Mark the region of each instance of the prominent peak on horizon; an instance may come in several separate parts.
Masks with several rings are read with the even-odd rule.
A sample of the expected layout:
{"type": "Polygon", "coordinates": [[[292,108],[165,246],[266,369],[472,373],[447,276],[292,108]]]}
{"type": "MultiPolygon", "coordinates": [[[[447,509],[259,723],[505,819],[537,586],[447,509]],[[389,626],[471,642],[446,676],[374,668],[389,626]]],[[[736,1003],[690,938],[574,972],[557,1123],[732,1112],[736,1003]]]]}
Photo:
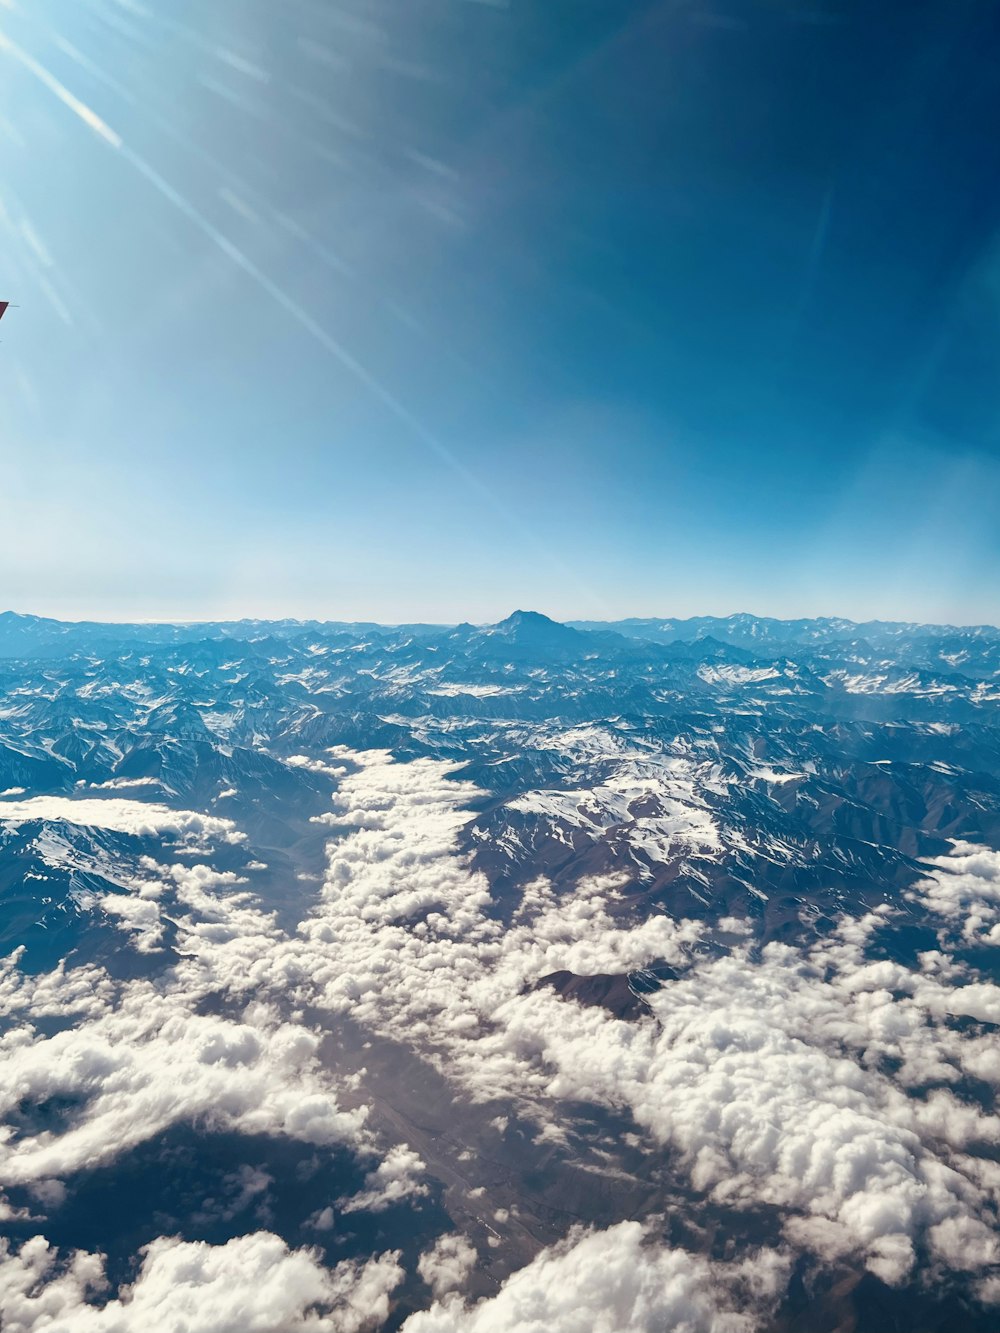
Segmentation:
{"type": "Polygon", "coordinates": [[[554,619],[542,613],[533,610],[517,609],[504,619],[498,622],[493,628],[529,626],[539,627],[544,626],[557,626],[561,628],[567,628],[563,622],[554,619]]]}
{"type": "Polygon", "coordinates": [[[518,609],[504,619],[491,626],[484,627],[486,633],[515,638],[574,640],[579,639],[581,631],[536,611],[518,609]]]}
{"type": "Polygon", "coordinates": [[[591,636],[587,633],[555,620],[539,612],[517,609],[506,618],[494,624],[481,626],[474,640],[486,651],[520,655],[554,655],[561,657],[578,653],[591,636]]]}

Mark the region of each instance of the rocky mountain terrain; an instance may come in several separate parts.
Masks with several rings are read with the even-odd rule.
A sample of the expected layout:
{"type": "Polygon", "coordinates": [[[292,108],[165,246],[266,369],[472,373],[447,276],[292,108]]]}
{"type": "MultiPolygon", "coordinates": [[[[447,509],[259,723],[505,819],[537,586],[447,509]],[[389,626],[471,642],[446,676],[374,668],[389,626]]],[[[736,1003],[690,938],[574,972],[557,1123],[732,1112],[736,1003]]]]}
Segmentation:
{"type": "Polygon", "coordinates": [[[123,1310],[137,1320],[163,1288],[200,1303],[212,1282],[275,1281],[292,1298],[282,1328],[541,1329],[557,1288],[584,1280],[591,1246],[604,1256],[604,1285],[587,1298],[616,1328],[989,1330],[1000,1302],[1000,1046],[1000,629],[746,617],[566,625],[520,610],[496,626],[245,622],[172,626],[71,624],[8,613],[0,616],[0,994],[3,1026],[0,1309],[13,1329],[108,1327],[123,1310]],[[522,1301],[535,1301],[540,1323],[512,1322],[522,1301]],[[44,1300],[66,1324],[37,1323],[44,1300]]]}

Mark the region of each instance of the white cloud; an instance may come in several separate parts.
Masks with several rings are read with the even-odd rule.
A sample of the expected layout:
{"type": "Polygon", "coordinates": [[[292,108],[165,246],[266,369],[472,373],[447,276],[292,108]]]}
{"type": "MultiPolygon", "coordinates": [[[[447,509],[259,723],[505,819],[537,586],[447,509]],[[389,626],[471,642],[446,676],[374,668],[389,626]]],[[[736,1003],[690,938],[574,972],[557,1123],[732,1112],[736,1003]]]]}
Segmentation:
{"type": "Polygon", "coordinates": [[[91,791],[106,790],[126,790],[138,787],[163,786],[159,779],[149,776],[132,778],[122,777],[110,779],[99,783],[93,782],[86,784],[86,789],[91,791]]]}
{"type": "MultiPolygon", "coordinates": [[[[343,777],[349,770],[343,765],[332,765],[310,756],[300,754],[290,756],[285,759],[286,764],[335,779],[343,777]]],[[[334,753],[333,749],[328,753],[334,753]]]]}
{"type": "Polygon", "coordinates": [[[933,869],[930,876],[918,882],[909,896],[928,910],[951,924],[960,926],[960,937],[966,943],[1000,946],[1000,852],[966,842],[954,842],[950,855],[931,859],[928,863],[933,869]]]}
{"type": "Polygon", "coordinates": [[[1000,1121],[933,1085],[921,1098],[913,1090],[944,1079],[957,1083],[967,1058],[981,1059],[983,1037],[948,1026],[948,1013],[982,1013],[1000,997],[995,986],[945,987],[898,967],[865,964],[860,948],[842,940],[808,954],[773,944],[757,960],[746,947],[697,965],[648,1000],[655,1016],[638,1023],[622,1023],[599,1009],[579,1009],[544,991],[513,996],[493,1015],[499,1028],[482,1043],[480,1055],[496,1050],[500,1070],[510,1069],[510,1055],[548,1070],[547,1092],[556,1100],[577,1098],[627,1108],[657,1139],[676,1148],[694,1186],[733,1208],[768,1202],[782,1210],[795,1241],[825,1255],[856,1251],[884,1281],[899,1282],[909,1275],[919,1237],[946,1267],[966,1269],[965,1255],[976,1252],[978,1262],[1000,1263],[997,1223],[998,1182],[992,1162],[969,1155],[974,1145],[1000,1143],[1000,1121]],[[944,1222],[978,1238],[974,1251],[941,1244],[944,1222]],[[897,999],[890,987],[910,994],[897,999]]]}
{"type": "Polygon", "coordinates": [[[250,1012],[240,1021],[193,1013],[182,996],[164,994],[149,982],[133,982],[124,988],[117,1005],[99,1017],[50,1037],[39,1037],[26,1027],[17,1028],[0,1039],[0,1110],[7,1116],[17,1104],[31,1105],[54,1097],[80,1102],[62,1132],[40,1131],[0,1145],[0,1179],[8,1186],[66,1174],[110,1160],[182,1119],[249,1133],[279,1133],[314,1144],[357,1141],[364,1122],[364,1111],[346,1111],[339,1106],[333,1084],[315,1059],[319,1038],[292,1023],[274,1024],[267,1013],[250,1012]]]}
{"type": "Polygon", "coordinates": [[[422,1196],[428,1194],[428,1188],[420,1179],[427,1167],[417,1153],[404,1144],[392,1147],[375,1169],[366,1175],[363,1190],[340,1203],[340,1212],[347,1213],[360,1211],[381,1212],[393,1204],[407,1198],[422,1196]]]}
{"type": "Polygon", "coordinates": [[[30,1209],[23,1207],[14,1207],[6,1196],[0,1191],[0,1223],[15,1221],[21,1221],[32,1220],[30,1209]]]}
{"type": "Polygon", "coordinates": [[[15,825],[35,821],[63,822],[87,827],[104,829],[145,837],[167,834],[174,836],[201,839],[219,838],[229,842],[243,841],[245,836],[237,831],[232,821],[192,811],[175,810],[161,804],[114,798],[77,798],[54,796],[37,796],[18,801],[0,801],[0,823],[15,825]]]}
{"type": "Polygon", "coordinates": [[[470,816],[461,804],[477,792],[471,784],[451,781],[445,764],[427,760],[395,765],[379,753],[362,757],[366,766],[343,781],[336,799],[335,822],[355,827],[351,836],[333,842],[323,898],[299,929],[299,937],[257,958],[233,958],[226,970],[238,988],[297,984],[296,1003],[318,1003],[332,1011],[343,1011],[389,1036],[404,1029],[412,1042],[427,1040],[432,1054],[455,1037],[466,1045],[482,1032],[497,1006],[523,986],[557,970],[610,971],[641,967],[657,959],[680,962],[702,927],[656,915],[634,930],[623,929],[613,912],[622,882],[618,876],[584,880],[573,894],[557,898],[544,880],[530,886],[515,923],[507,930],[489,914],[491,900],[488,883],[455,855],[455,836],[470,816]]]}
{"type": "Polygon", "coordinates": [[[144,1248],[138,1279],[102,1304],[92,1303],[108,1289],[101,1256],[77,1251],[63,1264],[42,1236],[34,1237],[13,1254],[7,1241],[0,1240],[0,1312],[5,1333],[197,1333],[356,1333],[382,1323],[389,1312],[389,1296],[404,1276],[393,1251],[360,1266],[346,1261],[327,1271],[312,1250],[290,1250],[281,1238],[265,1231],[232,1239],[222,1246],[163,1237],[144,1248]]]}
{"type": "Polygon", "coordinates": [[[322,1209],[318,1210],[308,1218],[304,1225],[309,1228],[321,1232],[333,1230],[335,1223],[335,1214],[332,1206],[327,1206],[322,1209]]]}
{"type": "MultiPolygon", "coordinates": [[[[116,987],[103,969],[93,965],[70,967],[62,959],[51,972],[35,974],[21,971],[19,964],[26,952],[25,946],[20,946],[5,958],[0,958],[0,1011],[6,1018],[43,1019],[52,1017],[76,1016],[79,1022],[102,1015],[116,995],[116,987]]],[[[30,1036],[31,1028],[27,1025],[26,1030],[30,1036]]]]}
{"type": "Polygon", "coordinates": [[[476,1249],[462,1235],[457,1233],[441,1236],[432,1249],[421,1256],[417,1266],[420,1276],[431,1288],[435,1297],[440,1297],[456,1288],[463,1286],[477,1259],[476,1249]]]}
{"type": "MultiPolygon", "coordinates": [[[[220,989],[212,961],[235,939],[256,950],[273,936],[273,918],[254,907],[232,872],[220,873],[203,864],[162,866],[145,857],[141,868],[160,875],[139,888],[154,894],[166,884],[173,885],[179,904],[189,910],[176,921],[186,961],[163,979],[113,983],[100,968],[58,968],[43,977],[22,973],[16,966],[19,951],[0,968],[0,1003],[10,1016],[19,1014],[22,1022],[0,1037],[0,1114],[54,1097],[71,1099],[75,1108],[63,1127],[0,1142],[0,1181],[15,1185],[60,1176],[113,1158],[180,1121],[195,1121],[250,1133],[279,1133],[311,1143],[349,1142],[370,1150],[363,1107],[348,1111],[338,1104],[335,1080],[316,1059],[320,1036],[301,1024],[281,1020],[277,1006],[250,1001],[239,1020],[197,1011],[201,998],[220,989]],[[32,1022],[51,1015],[74,1015],[75,1025],[48,1037],[36,1031],[32,1022]]],[[[135,911],[156,898],[114,896],[113,902],[135,911]]]]}
{"type": "MultiPolygon", "coordinates": [[[[204,1119],[239,1130],[277,1132],[316,1142],[347,1140],[367,1150],[363,1113],[342,1111],[331,1076],[317,1062],[318,1033],[281,1017],[291,1011],[348,1015],[371,1032],[411,1044],[474,1099],[510,1099],[510,1110],[536,1119],[558,1142],[579,1100],[631,1111],[649,1145],[667,1145],[694,1187],[734,1210],[768,1203],[779,1211],[789,1243],[830,1259],[853,1254],[889,1283],[906,1279],[922,1246],[939,1273],[975,1271],[980,1293],[988,1293],[999,1263],[1000,1167],[990,1157],[1000,1138],[1000,1120],[960,1094],[967,1075],[1000,1084],[1000,1059],[993,1036],[975,1024],[1000,1021],[1000,991],[942,951],[923,955],[917,968],[868,958],[868,943],[887,918],[878,911],[807,950],[773,943],[758,954],[727,918],[713,952],[696,949],[707,927],[658,915],[630,926],[620,876],[589,877],[559,896],[543,878],[528,886],[511,921],[501,921],[486,881],[457,852],[474,789],[435,760],[396,764],[383,754],[337,754],[358,766],[341,780],[331,821],[352,831],[331,841],[323,893],[293,935],[283,933],[233,875],[197,866],[144,864],[145,872],[177,893],[180,960],[163,981],[113,985],[99,969],[61,970],[45,979],[0,973],[0,1002],[27,1020],[0,1044],[0,1105],[61,1094],[83,1099],[63,1130],[9,1142],[0,1147],[0,1184],[49,1180],[117,1153],[179,1119],[204,1119]],[[540,978],[564,968],[582,975],[638,969],[662,959],[681,974],[647,999],[651,1013],[630,1023],[537,986],[540,978]],[[36,1013],[77,1012],[77,1028],[45,1039],[30,1026],[36,1013]],[[239,1021],[201,1014],[200,1000],[221,993],[247,1007],[239,1021]]],[[[423,1189],[417,1155],[403,1145],[370,1172],[361,1193],[338,1209],[375,1208],[423,1189]]],[[[450,1298],[412,1331],[512,1328],[450,1298]]],[[[941,916],[965,922],[971,888],[956,899],[955,860],[920,889],[941,916]]],[[[960,848],[960,876],[988,883],[991,862],[960,848]]],[[[560,1249],[542,1264],[571,1273],[573,1262],[560,1249]]],[[[639,1236],[628,1242],[655,1268],[654,1251],[639,1236]]],[[[496,1297],[498,1321],[513,1308],[496,1297]]],[[[731,1318],[696,1309],[696,1318],[731,1318]]]]}
{"type": "Polygon", "coordinates": [[[986,1034],[954,1024],[952,1016],[1000,1020],[1000,989],[971,977],[866,961],[865,942],[885,919],[877,913],[808,952],[772,944],[759,956],[739,940],[720,957],[693,953],[701,926],[655,916],[631,930],[620,925],[615,906],[620,885],[614,878],[590,879],[559,899],[544,880],[530,886],[506,931],[492,914],[488,884],[455,853],[472,787],[449,780],[447,766],[427,760],[397,766],[374,754],[339,787],[337,819],[355,832],[331,844],[326,892],[294,940],[230,973],[234,986],[268,990],[290,985],[296,1002],[318,1004],[420,1048],[475,1097],[510,1098],[545,1124],[559,1119],[559,1104],[579,1100],[629,1109],[653,1140],[673,1146],[696,1188],[735,1208],[768,1202],[782,1211],[795,1243],[829,1256],[851,1250],[890,1283],[907,1278],[919,1242],[945,1267],[962,1269],[962,1252],[946,1240],[956,1227],[979,1239],[967,1249],[998,1263],[998,1181],[978,1145],[1000,1143],[1000,1121],[950,1091],[967,1074],[1000,1078],[1000,1064],[986,1034]],[[654,1015],[635,1023],[563,999],[536,981],[561,967],[582,973],[631,970],[662,957],[684,973],[647,1001],[654,1015]]]}
{"type": "MultiPolygon", "coordinates": [[[[225,1176],[221,1188],[226,1200],[221,1208],[215,1207],[214,1212],[209,1211],[208,1215],[214,1215],[230,1221],[266,1195],[269,1188],[273,1182],[273,1178],[259,1167],[243,1165],[236,1171],[225,1176]]],[[[208,1210],[208,1200],[205,1205],[208,1210]]]]}
{"type": "Polygon", "coordinates": [[[573,1231],[562,1243],[542,1252],[531,1263],[508,1278],[496,1295],[470,1307],[456,1295],[437,1301],[430,1310],[412,1315],[403,1326],[405,1333],[625,1333],[752,1333],[787,1281],[787,1259],[773,1251],[761,1251],[739,1265],[714,1263],[682,1250],[666,1249],[651,1242],[639,1222],[627,1221],[602,1232],[573,1231]]]}
{"type": "Polygon", "coordinates": [[[140,952],[152,952],[159,948],[163,939],[163,926],[159,906],[153,897],[134,896],[130,894],[104,894],[97,900],[105,912],[118,919],[121,927],[133,935],[135,946],[140,952]]]}

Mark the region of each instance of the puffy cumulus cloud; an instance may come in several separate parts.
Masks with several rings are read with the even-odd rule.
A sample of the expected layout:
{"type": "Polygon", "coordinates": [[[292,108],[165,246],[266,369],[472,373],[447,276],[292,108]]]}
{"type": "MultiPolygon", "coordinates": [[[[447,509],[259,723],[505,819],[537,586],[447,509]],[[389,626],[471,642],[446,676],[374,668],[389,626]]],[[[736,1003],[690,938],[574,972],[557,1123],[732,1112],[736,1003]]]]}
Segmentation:
{"type": "Polygon", "coordinates": [[[449,778],[447,765],[429,760],[397,765],[378,753],[340,783],[336,819],[354,831],[332,844],[325,892],[296,937],[255,958],[235,939],[226,969],[236,990],[287,991],[297,1002],[351,1015],[373,1030],[412,1042],[476,1098],[510,1097],[551,1122],[564,1100],[628,1109],[654,1141],[672,1147],[696,1188],[737,1209],[767,1202],[782,1211],[794,1242],[830,1258],[853,1252],[887,1282],[905,1281],[922,1246],[946,1270],[997,1264],[1000,1179],[989,1150],[1000,1141],[1000,1120],[959,1095],[968,1075],[1000,1081],[1000,1063],[993,1038],[974,1023],[1000,1021],[1000,988],[981,981],[943,954],[925,956],[919,969],[868,959],[865,947],[885,922],[885,912],[845,923],[835,937],[806,951],[773,943],[759,953],[731,929],[722,956],[691,949],[703,928],[657,916],[628,931],[614,909],[621,883],[609,877],[587,880],[558,900],[544,880],[529,886],[510,926],[500,924],[485,881],[456,852],[473,787],[449,778]],[[681,975],[647,1000],[651,1014],[629,1023],[536,986],[552,971],[605,972],[641,967],[659,958],[674,964],[681,975]]]}
{"type": "Polygon", "coordinates": [[[622,927],[611,911],[628,881],[626,874],[587,877],[579,882],[573,892],[557,897],[548,881],[542,878],[526,888],[511,931],[505,936],[503,951],[505,973],[517,967],[524,982],[563,969],[582,975],[625,972],[638,969],[658,959],[680,965],[687,962],[687,947],[697,941],[702,933],[702,924],[690,921],[677,922],[664,915],[655,915],[637,925],[622,927]]]}
{"type": "Polygon", "coordinates": [[[340,1211],[347,1213],[360,1211],[379,1212],[404,1199],[426,1195],[429,1189],[420,1179],[427,1167],[417,1153],[404,1144],[392,1147],[375,1169],[366,1175],[363,1190],[340,1203],[340,1211]]]}
{"type": "Polygon", "coordinates": [[[75,1017],[80,1021],[101,1015],[113,1001],[117,989],[104,969],[91,965],[72,967],[63,959],[48,973],[33,974],[21,971],[19,964],[27,950],[20,946],[9,955],[0,959],[0,1013],[9,1020],[19,1016],[43,1019],[54,1017],[75,1017]]]}
{"type": "Polygon", "coordinates": [[[178,904],[188,911],[177,920],[183,954],[199,960],[198,973],[178,971],[176,976],[193,992],[207,993],[214,985],[216,954],[219,946],[238,938],[251,942],[259,950],[278,937],[273,916],[260,910],[253,894],[241,888],[247,880],[231,871],[221,872],[204,863],[161,866],[150,858],[143,858],[142,866],[153,877],[139,891],[148,895],[157,889],[172,889],[178,904]]]}
{"type": "Polygon", "coordinates": [[[786,1286],[788,1259],[774,1251],[762,1251],[740,1264],[714,1263],[684,1251],[656,1246],[638,1222],[628,1221],[601,1232],[574,1231],[560,1244],[539,1254],[534,1261],[507,1279],[496,1295],[470,1307],[455,1294],[435,1303],[430,1310],[412,1315],[403,1326],[405,1333],[621,1333],[622,1329],[634,1333],[751,1333],[786,1286]]]}
{"type": "Polygon", "coordinates": [[[950,925],[958,927],[960,938],[966,943],[1000,946],[1000,852],[971,843],[958,841],[954,843],[950,855],[930,860],[931,874],[916,885],[909,896],[950,925]]]}
{"type": "Polygon", "coordinates": [[[114,982],[101,967],[60,965],[48,974],[29,975],[18,968],[21,949],[0,963],[0,1006],[12,1023],[0,1038],[0,1114],[8,1125],[0,1134],[0,1181],[8,1186],[46,1187],[80,1169],[107,1162],[181,1121],[239,1132],[281,1134],[316,1145],[346,1143],[375,1163],[352,1209],[387,1207],[393,1200],[427,1191],[418,1178],[424,1163],[403,1144],[379,1164],[364,1105],[347,1111],[338,1100],[338,1082],[317,1057],[322,1033],[287,1015],[280,988],[247,998],[239,1017],[221,1016],[203,1002],[223,991],[234,954],[266,952],[283,938],[271,914],[260,910],[238,876],[205,865],[161,864],[146,856],[139,865],[148,878],[135,882],[130,893],[110,895],[106,907],[154,940],[159,918],[143,912],[171,900],[181,962],[159,978],[114,982]],[[67,1108],[58,1122],[32,1123],[32,1108],[55,1100],[67,1108]],[[42,1021],[54,1017],[70,1021],[55,1033],[42,1021]]]}
{"type": "Polygon", "coordinates": [[[245,835],[239,832],[232,821],[192,811],[176,810],[161,804],[114,798],[79,798],[56,796],[35,796],[20,801],[0,801],[0,823],[15,825],[35,821],[60,822],[147,837],[165,835],[199,841],[216,838],[230,842],[244,841],[245,835]]]}
{"type": "Polygon", "coordinates": [[[396,1252],[389,1252],[362,1265],[346,1262],[329,1271],[309,1249],[290,1250],[281,1238],[265,1231],[230,1240],[221,1246],[161,1238],[144,1248],[137,1280],[101,1304],[107,1285],[102,1256],[77,1251],[64,1263],[40,1235],[26,1242],[14,1253],[7,1241],[0,1241],[0,1315],[6,1333],[187,1333],[197,1328],[198,1333],[356,1333],[382,1323],[388,1314],[390,1294],[404,1277],[396,1252]]]}
{"type": "MultiPolygon", "coordinates": [[[[284,762],[290,766],[299,768],[336,779],[343,777],[350,770],[344,765],[332,765],[316,758],[301,754],[287,757],[284,762]]],[[[332,755],[338,752],[337,748],[327,751],[332,755]]]]}
{"type": "MultiPolygon", "coordinates": [[[[922,955],[918,968],[869,958],[871,939],[887,922],[881,909],[806,950],[773,943],[760,951],[728,920],[712,952],[696,948],[706,927],[657,915],[629,929],[622,924],[620,878],[592,877],[558,897],[544,879],[528,886],[512,919],[503,920],[486,881],[457,851],[475,789],[433,759],[396,765],[385,753],[337,756],[352,767],[335,794],[328,874],[310,914],[288,935],[234,879],[205,866],[145,866],[177,898],[178,961],[161,982],[107,983],[96,1007],[65,969],[46,997],[39,979],[0,980],[23,1019],[4,1039],[0,1100],[67,1096],[76,1106],[63,1129],[7,1139],[0,1154],[0,1184],[45,1181],[109,1156],[179,1118],[211,1117],[233,1128],[285,1133],[315,1142],[364,1137],[361,1114],[341,1111],[329,1078],[316,1061],[318,1033],[282,1014],[348,1015],[371,1032],[413,1045],[475,1100],[505,1098],[558,1133],[579,1100],[630,1111],[650,1144],[667,1146],[696,1189],[735,1210],[767,1204],[779,1210],[790,1243],[831,1259],[853,1254],[889,1283],[906,1280],[920,1254],[934,1273],[974,1273],[981,1294],[1000,1288],[998,1233],[1000,1121],[962,1093],[969,1076],[1000,1084],[1000,1051],[983,1024],[1000,1022],[1000,991],[942,949],[922,955]],[[679,974],[646,1000],[650,1013],[630,1023],[537,984],[551,972],[602,973],[638,969],[663,959],[679,974]],[[45,1038],[32,1027],[33,1000],[58,1006],[61,990],[80,1013],[76,1029],[45,1038]],[[205,1015],[201,1001],[222,994],[244,1009],[240,1021],[205,1015]]],[[[416,1155],[404,1148],[372,1170],[353,1206],[376,1208],[421,1187],[416,1155]]],[[[469,1310],[450,1297],[413,1329],[517,1327],[510,1304],[469,1310]]],[[[527,1269],[505,1301],[531,1300],[527,1269]]],[[[542,1265],[571,1265],[569,1250],[549,1253],[542,1265]]]]}
{"type": "Polygon", "coordinates": [[[476,1250],[461,1233],[441,1236],[432,1249],[420,1256],[417,1267],[420,1276],[431,1288],[435,1296],[439,1297],[463,1285],[477,1260],[476,1250]]]}
{"type": "MultiPolygon", "coordinates": [[[[139,864],[151,877],[121,884],[121,891],[100,896],[98,902],[105,913],[114,918],[123,930],[132,934],[134,946],[139,952],[153,952],[161,948],[164,932],[164,905],[161,900],[168,889],[173,890],[173,900],[191,911],[184,920],[183,931],[188,934],[200,933],[215,938],[229,938],[233,933],[258,927],[266,920],[259,910],[240,910],[253,901],[251,894],[232,891],[235,886],[245,884],[246,880],[231,872],[219,872],[204,864],[162,866],[151,857],[143,856],[139,864]],[[225,893],[225,904],[220,903],[219,892],[225,893]]],[[[167,910],[175,905],[170,901],[167,910]]]]}
{"type": "Polygon", "coordinates": [[[1000,1171],[989,1155],[1000,1139],[1000,1120],[952,1091],[966,1073],[996,1077],[994,1038],[950,1021],[952,1015],[989,1015],[1000,998],[999,989],[979,982],[955,987],[894,964],[866,962],[863,942],[884,920],[878,912],[809,952],[771,944],[758,957],[744,945],[717,959],[703,959],[648,999],[653,1016],[639,1023],[624,1023],[597,1009],[581,1009],[544,990],[510,997],[494,1014],[495,1028],[479,1042],[478,1056],[509,1075],[512,1051],[522,1065],[546,1068],[551,1098],[581,1099],[627,1108],[657,1140],[676,1149],[695,1187],[732,1208],[772,1203],[785,1215],[788,1237],[828,1258],[857,1252],[884,1281],[901,1282],[912,1272],[916,1246],[925,1246],[936,1263],[953,1270],[977,1270],[1000,1263],[997,1206],[1000,1201],[1000,1171]]]}
{"type": "Polygon", "coordinates": [[[315,1057],[319,1038],[293,1023],[276,1023],[267,1011],[251,1007],[240,1022],[192,1012],[183,996],[162,992],[150,982],[134,982],[123,988],[117,1003],[95,1019],[45,1038],[24,1025],[4,1037],[0,1084],[0,1113],[7,1117],[53,1098],[66,1099],[72,1109],[60,1131],[48,1126],[34,1134],[26,1130],[0,1144],[0,1181],[8,1185],[55,1177],[108,1161],[183,1119],[250,1133],[279,1133],[314,1144],[357,1141],[361,1133],[365,1112],[340,1108],[334,1088],[315,1057]]]}
{"type": "Polygon", "coordinates": [[[164,929],[159,906],[153,895],[127,894],[105,894],[100,897],[99,902],[105,913],[116,919],[120,927],[132,935],[135,947],[140,952],[153,952],[159,949],[163,940],[164,929]]]}
{"type": "Polygon", "coordinates": [[[455,854],[457,833],[470,817],[462,804],[478,792],[471,784],[450,780],[448,765],[428,759],[397,765],[380,752],[357,757],[364,766],[343,781],[335,799],[335,823],[353,828],[349,836],[331,843],[329,869],[319,903],[299,928],[298,935],[262,953],[243,937],[215,956],[216,972],[227,975],[234,990],[289,993],[296,1003],[346,1013],[387,1036],[405,1030],[409,1039],[442,1054],[442,1067],[450,1067],[451,1039],[467,1047],[488,1026],[494,1011],[507,997],[555,970],[622,971],[660,960],[681,964],[702,926],[657,915],[634,929],[622,929],[614,911],[622,880],[611,875],[582,881],[574,893],[557,898],[543,880],[529,887],[514,922],[506,927],[494,914],[488,882],[455,854]]]}
{"type": "Polygon", "coordinates": [[[113,982],[101,968],[59,966],[50,973],[33,977],[18,969],[19,950],[0,967],[0,1002],[6,1015],[17,1020],[0,1038],[0,1112],[8,1126],[0,1135],[0,1183],[28,1186],[111,1160],[182,1120],[241,1132],[283,1134],[312,1144],[351,1143],[366,1153],[372,1150],[363,1108],[344,1110],[338,1102],[336,1083],[317,1058],[320,1036],[301,1024],[281,1018],[278,1006],[250,1000],[238,1019],[198,1011],[203,1000],[221,989],[212,960],[235,937],[265,945],[272,935],[273,917],[251,905],[236,876],[202,864],[162,866],[144,857],[140,866],[149,877],[127,895],[109,895],[126,921],[146,902],[155,908],[162,891],[171,887],[181,911],[175,919],[180,949],[191,964],[169,970],[163,978],[113,982]],[[31,1107],[55,1098],[69,1107],[62,1121],[32,1130],[31,1107]],[[54,1033],[39,1029],[39,1021],[48,1017],[69,1018],[73,1025],[54,1033]]]}

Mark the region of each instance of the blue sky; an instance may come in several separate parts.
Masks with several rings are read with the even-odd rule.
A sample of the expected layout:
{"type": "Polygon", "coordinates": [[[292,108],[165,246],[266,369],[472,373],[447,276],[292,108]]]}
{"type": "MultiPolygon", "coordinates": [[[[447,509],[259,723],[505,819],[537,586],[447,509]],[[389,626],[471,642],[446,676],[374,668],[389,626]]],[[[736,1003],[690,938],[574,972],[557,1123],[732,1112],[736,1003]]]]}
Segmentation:
{"type": "Polygon", "coordinates": [[[137,618],[278,615],[387,619],[493,619],[525,604],[560,617],[751,612],[997,621],[1000,617],[1000,88],[1000,10],[980,3],[656,3],[598,0],[480,3],[466,0],[0,0],[0,297],[20,303],[0,325],[0,602],[49,615],[137,618]]]}

